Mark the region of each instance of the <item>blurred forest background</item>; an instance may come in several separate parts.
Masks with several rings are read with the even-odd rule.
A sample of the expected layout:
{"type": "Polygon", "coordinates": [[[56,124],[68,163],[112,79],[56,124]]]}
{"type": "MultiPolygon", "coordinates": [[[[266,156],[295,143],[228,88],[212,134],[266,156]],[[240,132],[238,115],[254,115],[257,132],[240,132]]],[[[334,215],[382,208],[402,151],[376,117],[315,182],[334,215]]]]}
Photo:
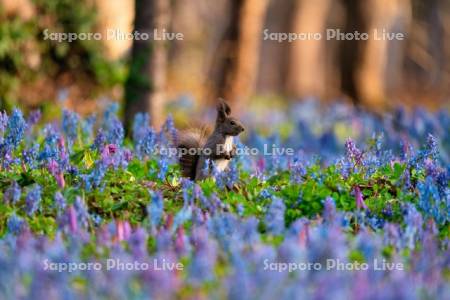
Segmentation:
{"type": "Polygon", "coordinates": [[[446,0],[224,0],[123,0],[119,1],[97,0],[0,0],[0,108],[9,110],[15,105],[30,109],[45,109],[57,100],[65,100],[64,105],[82,114],[89,113],[99,108],[100,99],[112,99],[124,102],[124,117],[128,120],[138,111],[148,111],[155,126],[160,125],[172,103],[189,99],[197,108],[212,103],[218,96],[227,99],[237,111],[244,111],[250,104],[277,105],[314,98],[324,104],[341,99],[379,113],[401,104],[409,107],[424,106],[430,109],[448,108],[450,93],[450,1],[446,0]],[[333,40],[280,42],[262,39],[264,29],[274,32],[324,32],[328,28],[338,28],[345,32],[370,32],[376,28],[406,34],[406,40],[337,41],[333,40]],[[119,29],[125,32],[136,31],[152,33],[154,28],[183,34],[184,39],[172,41],[78,40],[71,43],[44,40],[43,30],[47,29],[51,32],[101,32],[106,37],[106,29],[119,29]]]}

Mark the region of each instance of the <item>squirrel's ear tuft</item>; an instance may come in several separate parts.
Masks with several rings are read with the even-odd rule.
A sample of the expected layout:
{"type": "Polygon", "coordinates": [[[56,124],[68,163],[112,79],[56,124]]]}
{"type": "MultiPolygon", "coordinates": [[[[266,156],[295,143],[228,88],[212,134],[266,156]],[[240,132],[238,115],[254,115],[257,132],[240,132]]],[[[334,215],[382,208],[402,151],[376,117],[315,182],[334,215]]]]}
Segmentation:
{"type": "Polygon", "coordinates": [[[218,100],[219,102],[217,110],[218,110],[218,114],[222,119],[222,117],[224,118],[230,115],[231,114],[231,110],[229,106],[224,99],[220,98],[218,100]]]}

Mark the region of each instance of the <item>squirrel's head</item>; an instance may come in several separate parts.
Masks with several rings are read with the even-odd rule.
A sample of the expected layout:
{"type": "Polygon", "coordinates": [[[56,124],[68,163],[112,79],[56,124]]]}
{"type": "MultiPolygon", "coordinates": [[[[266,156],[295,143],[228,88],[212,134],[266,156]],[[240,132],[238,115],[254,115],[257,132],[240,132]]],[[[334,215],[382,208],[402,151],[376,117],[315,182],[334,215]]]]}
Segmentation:
{"type": "Polygon", "coordinates": [[[219,99],[219,103],[217,107],[217,114],[216,127],[222,134],[227,135],[236,136],[245,130],[242,123],[235,118],[230,116],[231,110],[227,103],[223,99],[219,99]]]}

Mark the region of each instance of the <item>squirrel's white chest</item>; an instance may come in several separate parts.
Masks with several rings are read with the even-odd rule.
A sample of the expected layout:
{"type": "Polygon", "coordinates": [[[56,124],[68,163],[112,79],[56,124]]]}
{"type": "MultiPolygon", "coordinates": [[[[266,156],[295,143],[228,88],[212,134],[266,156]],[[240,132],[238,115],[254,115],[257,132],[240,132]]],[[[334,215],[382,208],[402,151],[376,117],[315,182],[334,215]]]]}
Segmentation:
{"type": "Polygon", "coordinates": [[[225,139],[224,145],[224,149],[227,153],[231,152],[233,145],[233,137],[231,136],[227,136],[225,139]]]}
{"type": "MultiPolygon", "coordinates": [[[[231,136],[227,136],[225,139],[224,146],[223,144],[223,149],[226,153],[230,153],[232,151],[233,145],[233,137],[231,136]]],[[[224,171],[227,167],[229,163],[229,160],[225,159],[218,159],[216,162],[216,166],[219,171],[224,171]]]]}

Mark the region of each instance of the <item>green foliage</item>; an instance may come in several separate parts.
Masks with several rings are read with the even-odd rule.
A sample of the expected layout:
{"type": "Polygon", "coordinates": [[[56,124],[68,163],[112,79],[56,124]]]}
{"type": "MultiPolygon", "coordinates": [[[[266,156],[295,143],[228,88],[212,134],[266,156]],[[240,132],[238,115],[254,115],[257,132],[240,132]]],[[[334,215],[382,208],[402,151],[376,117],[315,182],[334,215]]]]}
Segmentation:
{"type": "Polygon", "coordinates": [[[125,70],[123,62],[112,62],[107,60],[103,54],[101,42],[93,40],[75,40],[70,43],[63,41],[44,40],[44,30],[48,29],[48,33],[68,33],[95,32],[96,20],[96,10],[91,1],[51,0],[35,0],[33,3],[38,13],[29,20],[24,21],[19,17],[10,17],[0,11],[0,64],[4,67],[0,68],[0,97],[1,103],[0,108],[10,109],[19,96],[18,92],[23,85],[46,77],[53,80],[62,74],[70,74],[74,78],[86,82],[94,82],[102,90],[123,82],[125,77],[125,70]]]}

